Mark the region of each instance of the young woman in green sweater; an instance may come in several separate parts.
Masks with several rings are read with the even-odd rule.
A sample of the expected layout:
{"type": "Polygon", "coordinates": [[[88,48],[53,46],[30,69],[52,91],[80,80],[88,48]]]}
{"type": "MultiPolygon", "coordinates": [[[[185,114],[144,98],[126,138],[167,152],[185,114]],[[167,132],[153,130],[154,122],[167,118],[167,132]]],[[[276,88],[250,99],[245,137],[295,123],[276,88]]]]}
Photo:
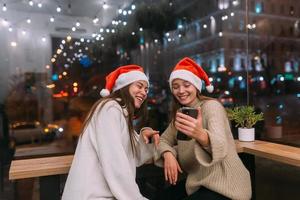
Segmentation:
{"type": "Polygon", "coordinates": [[[158,199],[186,200],[203,199],[207,200],[214,199],[236,199],[245,200],[251,198],[251,185],[249,173],[238,156],[225,109],[218,101],[201,95],[202,81],[204,81],[208,91],[212,92],[213,88],[205,71],[190,58],[183,58],[175,67],[169,78],[169,83],[173,95],[172,120],[168,127],[161,136],[156,163],[164,167],[165,179],[173,185],[165,191],[159,194],[158,199]],[[177,111],[183,106],[197,109],[198,113],[195,118],[177,111]],[[186,179],[182,180],[177,183],[179,173],[186,172],[186,179]],[[185,137],[180,136],[182,133],[185,137]]]}

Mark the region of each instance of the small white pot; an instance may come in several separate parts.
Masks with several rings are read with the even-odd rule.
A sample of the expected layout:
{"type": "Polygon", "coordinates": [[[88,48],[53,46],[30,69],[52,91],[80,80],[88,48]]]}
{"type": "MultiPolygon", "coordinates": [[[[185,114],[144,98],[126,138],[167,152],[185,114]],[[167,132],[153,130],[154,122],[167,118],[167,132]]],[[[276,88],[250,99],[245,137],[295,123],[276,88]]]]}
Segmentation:
{"type": "Polygon", "coordinates": [[[255,139],[255,129],[253,128],[247,129],[249,128],[238,128],[238,137],[240,141],[245,141],[249,142],[250,141],[254,141],[255,139]]]}

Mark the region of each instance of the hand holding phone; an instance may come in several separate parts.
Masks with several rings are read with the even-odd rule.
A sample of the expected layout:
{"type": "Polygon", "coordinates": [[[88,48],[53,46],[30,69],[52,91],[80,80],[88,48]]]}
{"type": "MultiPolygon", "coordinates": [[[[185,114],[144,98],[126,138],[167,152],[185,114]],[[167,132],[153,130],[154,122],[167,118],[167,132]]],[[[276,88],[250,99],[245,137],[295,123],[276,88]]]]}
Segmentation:
{"type": "MultiPolygon", "coordinates": [[[[196,108],[188,107],[183,107],[179,109],[179,112],[183,112],[182,113],[190,116],[196,119],[197,119],[198,114],[198,110],[196,108]]],[[[180,140],[190,140],[192,139],[185,134],[179,131],[177,133],[177,139],[180,140]]]]}

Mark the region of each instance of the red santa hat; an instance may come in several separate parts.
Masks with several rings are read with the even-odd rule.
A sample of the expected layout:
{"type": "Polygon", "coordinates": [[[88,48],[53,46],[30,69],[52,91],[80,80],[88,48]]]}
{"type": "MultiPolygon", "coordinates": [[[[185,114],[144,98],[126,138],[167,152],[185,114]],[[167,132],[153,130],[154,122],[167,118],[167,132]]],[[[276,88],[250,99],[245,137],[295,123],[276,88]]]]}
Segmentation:
{"type": "Polygon", "coordinates": [[[105,89],[101,89],[100,95],[103,97],[110,95],[110,93],[120,89],[136,81],[142,80],[146,81],[149,86],[149,82],[148,79],[143,70],[143,68],[137,65],[127,65],[125,66],[121,66],[119,67],[108,75],[106,77],[106,84],[105,89]]]}
{"type": "Polygon", "coordinates": [[[170,87],[172,91],[172,81],[178,78],[189,82],[195,86],[199,91],[201,93],[202,84],[202,80],[204,81],[206,86],[206,90],[210,93],[212,93],[214,89],[214,87],[212,86],[206,73],[198,64],[191,59],[187,57],[185,57],[177,63],[170,76],[169,81],[170,87]]]}

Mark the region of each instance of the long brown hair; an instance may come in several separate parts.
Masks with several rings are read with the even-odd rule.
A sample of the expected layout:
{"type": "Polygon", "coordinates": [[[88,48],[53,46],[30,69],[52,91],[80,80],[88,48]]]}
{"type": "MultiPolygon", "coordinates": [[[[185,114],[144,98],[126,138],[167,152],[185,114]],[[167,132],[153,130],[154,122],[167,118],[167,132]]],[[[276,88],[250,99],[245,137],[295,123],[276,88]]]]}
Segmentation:
{"type": "MultiPolygon", "coordinates": [[[[176,112],[179,111],[177,110],[183,106],[179,101],[178,101],[174,95],[172,95],[171,113],[171,116],[170,121],[174,123],[175,121],[176,112]]],[[[202,95],[201,94],[197,89],[197,93],[196,98],[197,98],[201,101],[212,100],[216,100],[216,99],[202,95]]]]}
{"type": "Polygon", "coordinates": [[[133,120],[138,119],[138,122],[137,127],[142,127],[142,125],[146,122],[147,118],[147,100],[145,100],[139,109],[135,109],[134,104],[134,100],[132,96],[130,95],[129,91],[129,87],[130,85],[127,86],[110,94],[109,96],[102,98],[95,103],[92,107],[83,124],[82,135],[91,120],[91,119],[95,113],[97,107],[100,105],[98,112],[101,112],[101,110],[106,103],[110,101],[116,101],[122,108],[126,108],[128,112],[127,116],[123,113],[127,121],[128,129],[129,134],[131,143],[132,150],[135,155],[136,151],[135,146],[134,129],[133,120]]]}

